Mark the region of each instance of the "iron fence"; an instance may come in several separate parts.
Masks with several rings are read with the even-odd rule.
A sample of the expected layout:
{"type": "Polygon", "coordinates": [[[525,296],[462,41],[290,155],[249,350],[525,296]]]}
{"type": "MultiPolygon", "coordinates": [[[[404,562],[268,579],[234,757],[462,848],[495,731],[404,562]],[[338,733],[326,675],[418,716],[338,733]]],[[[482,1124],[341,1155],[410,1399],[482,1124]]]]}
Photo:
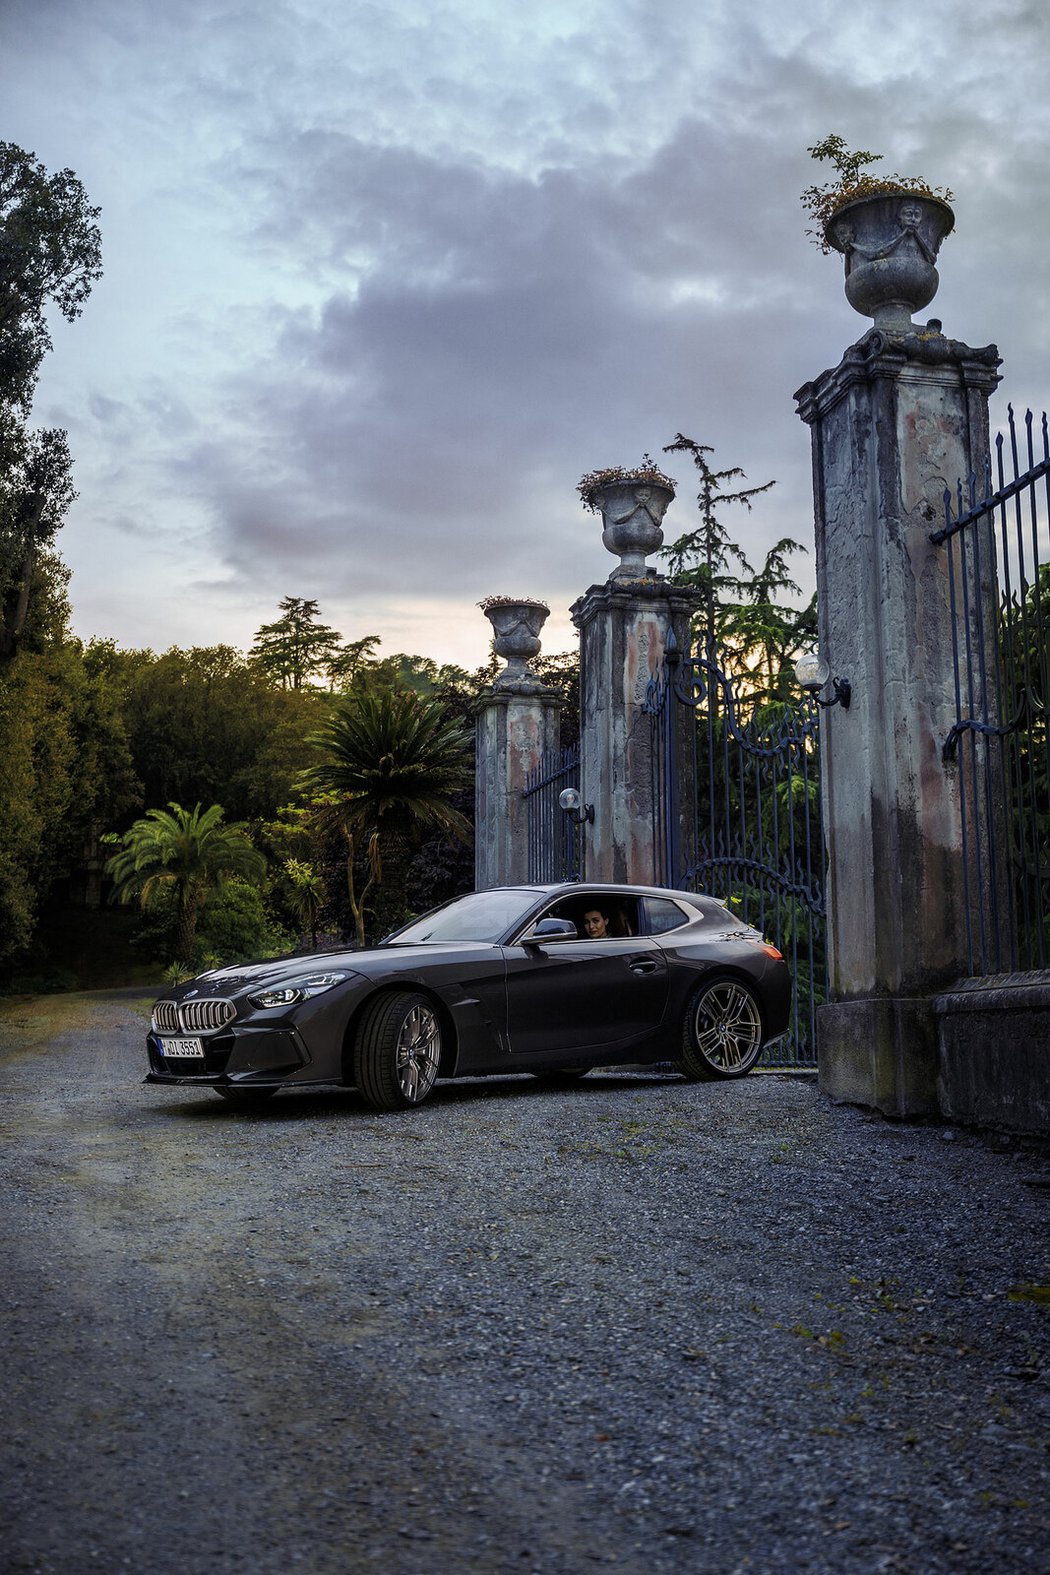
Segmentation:
{"type": "Polygon", "coordinates": [[[1000,433],[981,477],[973,474],[945,497],[945,525],[930,537],[947,550],[952,629],[956,719],[943,745],[943,757],[957,772],[963,836],[968,965],[971,976],[1046,968],[1050,951],[1050,738],[1047,721],[1050,686],[1050,435],[1044,413],[1037,439],[1032,411],[1027,412],[1021,433],[1010,406],[1007,434],[1000,433]]]}
{"type": "Polygon", "coordinates": [[[542,755],[537,764],[527,775],[523,794],[526,804],[528,859],[528,880],[545,883],[580,880],[580,828],[560,807],[559,796],[566,787],[579,787],[579,742],[542,755]]]}
{"type": "Polygon", "coordinates": [[[795,983],[791,1035],[766,1052],[766,1065],[807,1066],[816,1065],[816,1010],[827,998],[825,927],[825,856],[820,785],[818,709],[809,698],[798,703],[772,702],[754,686],[730,675],[727,657],[711,645],[684,658],[672,638],[645,700],[652,724],[654,880],[679,889],[704,891],[723,900],[746,923],[760,929],[788,958],[795,983]]]}

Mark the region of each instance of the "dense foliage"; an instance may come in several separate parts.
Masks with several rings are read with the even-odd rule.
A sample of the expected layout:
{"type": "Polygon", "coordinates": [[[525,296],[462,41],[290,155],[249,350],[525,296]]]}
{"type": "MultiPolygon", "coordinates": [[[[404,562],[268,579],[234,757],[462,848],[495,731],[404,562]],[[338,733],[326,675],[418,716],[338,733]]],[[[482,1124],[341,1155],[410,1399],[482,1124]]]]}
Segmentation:
{"type": "Polygon", "coordinates": [[[249,820],[266,817],[288,796],[297,773],[308,761],[306,734],[322,720],[326,693],[309,687],[296,691],[284,690],[251,660],[227,645],[170,650],[159,656],[150,651],[121,651],[110,641],[91,643],[84,652],[87,666],[104,677],[117,696],[144,805],[161,807],[169,802],[220,802],[230,819],[249,820]]]}
{"type": "Polygon", "coordinates": [[[79,648],[65,637],[67,573],[52,545],[74,495],[66,433],[56,429],[31,431],[26,423],[43,357],[50,345],[49,308],[74,321],[101,271],[98,210],[91,207],[81,184],[69,169],[50,176],[33,155],[10,143],[0,142],[0,761],[0,809],[5,834],[0,841],[0,963],[24,950],[32,937],[41,895],[82,856],[95,824],[122,813],[135,797],[136,787],[123,732],[110,696],[84,667],[79,648]]]}
{"type": "Polygon", "coordinates": [[[101,272],[101,243],[97,214],[77,177],[68,169],[50,176],[34,155],[10,143],[0,141],[0,662],[9,661],[34,631],[29,619],[31,599],[48,572],[44,559],[74,497],[66,433],[56,428],[32,432],[26,424],[43,356],[51,346],[47,309],[56,309],[68,322],[76,319],[101,272]]]}
{"type": "MultiPolygon", "coordinates": [[[[1016,951],[1023,968],[1046,968],[1050,962],[1050,564],[1042,564],[1008,597],[1004,591],[999,610],[999,723],[1007,728],[1001,743],[986,757],[998,763],[996,790],[1009,806],[1003,840],[1013,912],[1006,924],[1012,924],[1017,938],[1016,951]]],[[[967,779],[973,797],[980,746],[973,735],[960,749],[960,773],[967,779]]],[[[999,968],[1010,949],[1005,945],[992,964],[999,968]]]]}
{"type": "Polygon", "coordinates": [[[54,641],[41,651],[22,651],[0,673],[0,820],[5,828],[0,844],[0,965],[24,951],[31,941],[40,904],[55,882],[83,867],[99,831],[119,820],[141,797],[117,695],[86,665],[83,650],[76,641],[54,641]]]}
{"type": "MultiPolygon", "coordinates": [[[[247,878],[214,882],[190,920],[167,879],[152,884],[137,934],[145,956],[188,964],[378,934],[414,912],[472,886],[472,705],[492,673],[471,674],[403,653],[371,660],[372,637],[347,689],[286,685],[253,658],[226,646],[165,651],[122,650],[109,640],[82,644],[65,632],[64,574],[56,560],[53,580],[42,586],[40,612],[50,609],[40,637],[0,669],[0,809],[6,829],[0,848],[0,971],[39,970],[51,931],[60,931],[91,880],[102,877],[101,836],[107,832],[138,858],[170,817],[193,817],[193,805],[220,806],[226,822],[241,823],[260,856],[247,878]],[[415,764],[399,749],[396,726],[366,728],[362,772],[373,771],[364,816],[360,793],[350,794],[357,887],[354,903],[348,897],[346,837],[334,779],[327,807],[303,787],[304,773],[331,756],[324,743],[350,714],[374,722],[413,719],[415,764]],[[421,720],[429,727],[430,767],[420,773],[421,720]],[[440,760],[433,751],[442,738],[448,748],[440,760]],[[390,750],[403,775],[391,774],[390,750]]],[[[130,897],[139,889],[114,862],[103,883],[130,897]]]]}
{"type": "Polygon", "coordinates": [[[317,763],[303,771],[300,783],[321,824],[336,828],[346,843],[347,891],[359,944],[365,944],[365,904],[372,890],[383,878],[384,861],[396,861],[395,883],[403,888],[405,855],[427,830],[468,840],[471,823],[450,799],[468,781],[471,739],[464,725],[449,717],[441,703],[407,691],[382,690],[349,695],[337,701],[323,727],[309,739],[321,755],[317,763]],[[363,855],[367,869],[361,884],[357,866],[363,855]]]}
{"type": "Polygon", "coordinates": [[[172,893],[174,913],[174,956],[180,964],[189,964],[193,957],[199,915],[214,890],[222,890],[231,878],[238,877],[247,884],[260,881],[265,871],[265,859],[252,845],[243,825],[226,825],[219,804],[203,810],[199,802],[191,812],[172,802],[167,810],[151,809],[120,838],[112,837],[118,849],[107,862],[106,873],[113,879],[115,899],[122,902],[138,901],[144,910],[150,908],[165,891],[172,893]]]}

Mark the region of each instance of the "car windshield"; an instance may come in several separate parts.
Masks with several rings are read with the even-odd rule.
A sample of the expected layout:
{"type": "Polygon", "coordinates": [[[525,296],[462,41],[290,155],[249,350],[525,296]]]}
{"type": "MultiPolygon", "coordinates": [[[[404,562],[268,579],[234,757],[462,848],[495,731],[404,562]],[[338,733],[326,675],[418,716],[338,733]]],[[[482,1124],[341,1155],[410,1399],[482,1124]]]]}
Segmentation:
{"type": "Polygon", "coordinates": [[[536,890],[498,889],[463,896],[432,912],[388,937],[384,945],[405,945],[456,940],[495,941],[528,912],[540,894],[536,890]]]}

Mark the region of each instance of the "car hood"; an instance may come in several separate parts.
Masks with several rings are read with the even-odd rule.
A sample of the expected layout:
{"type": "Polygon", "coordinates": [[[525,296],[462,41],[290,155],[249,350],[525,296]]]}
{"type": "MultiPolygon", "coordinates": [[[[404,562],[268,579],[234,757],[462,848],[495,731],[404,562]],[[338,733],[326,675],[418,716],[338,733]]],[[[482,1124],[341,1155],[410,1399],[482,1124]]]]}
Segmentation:
{"type": "Polygon", "coordinates": [[[450,960],[460,956],[476,955],[480,952],[499,951],[495,942],[477,940],[445,940],[405,945],[395,944],[348,954],[349,964],[357,972],[373,977],[387,972],[407,970],[412,971],[425,968],[429,962],[450,960]]]}
{"type": "Polygon", "coordinates": [[[187,985],[172,992],[174,997],[181,1000],[217,994],[224,995],[234,994],[244,988],[298,978],[322,972],[344,972],[348,974],[360,971],[353,966],[352,960],[357,954],[347,952],[302,955],[254,964],[236,964],[198,976],[187,985]]]}
{"type": "Polygon", "coordinates": [[[199,997],[235,995],[244,990],[319,973],[340,972],[350,975],[374,977],[391,972],[414,971],[439,956],[444,960],[458,953],[475,953],[480,949],[490,949],[494,943],[478,941],[449,941],[401,946],[394,945],[357,951],[329,952],[301,955],[254,964],[238,964],[209,972],[170,992],[170,997],[180,1001],[199,997]]]}

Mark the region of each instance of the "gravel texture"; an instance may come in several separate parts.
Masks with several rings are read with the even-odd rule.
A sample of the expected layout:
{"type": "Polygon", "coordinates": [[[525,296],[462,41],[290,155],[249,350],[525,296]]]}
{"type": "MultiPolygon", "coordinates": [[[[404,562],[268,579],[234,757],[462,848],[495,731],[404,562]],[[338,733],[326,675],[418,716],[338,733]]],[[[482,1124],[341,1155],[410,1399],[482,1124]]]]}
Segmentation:
{"type": "Polygon", "coordinates": [[[409,1115],[375,1116],[349,1091],[284,1094],[258,1114],[237,1111],[210,1094],[144,1087],[143,1005],[111,994],[8,1003],[0,1009],[4,1373],[0,1566],[4,1571],[315,1572],[693,1572],[1045,1570],[1050,1529],[1047,1405],[1050,1169],[1040,1154],[933,1127],[901,1127],[825,1102],[810,1078],[754,1074],[739,1084],[697,1085],[654,1075],[598,1074],[564,1091],[519,1078],[440,1086],[429,1104],[409,1115]]]}

